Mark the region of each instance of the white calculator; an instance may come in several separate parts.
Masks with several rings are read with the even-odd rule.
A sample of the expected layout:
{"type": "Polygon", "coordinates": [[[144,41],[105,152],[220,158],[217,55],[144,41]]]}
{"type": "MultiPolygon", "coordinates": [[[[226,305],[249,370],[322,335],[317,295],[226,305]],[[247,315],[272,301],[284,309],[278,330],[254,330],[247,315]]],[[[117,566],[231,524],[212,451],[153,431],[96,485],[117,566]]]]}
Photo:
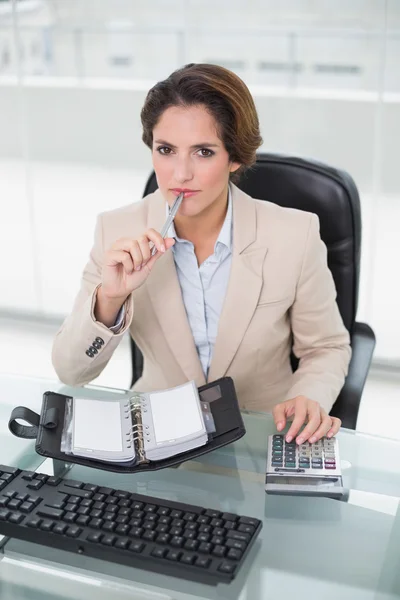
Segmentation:
{"type": "Polygon", "coordinates": [[[266,491],[271,494],[294,495],[324,496],[341,499],[346,493],[343,487],[339,453],[338,442],[336,438],[323,438],[311,445],[308,441],[298,446],[295,440],[289,443],[286,442],[284,434],[275,434],[268,437],[267,465],[266,474],[266,491]]]}

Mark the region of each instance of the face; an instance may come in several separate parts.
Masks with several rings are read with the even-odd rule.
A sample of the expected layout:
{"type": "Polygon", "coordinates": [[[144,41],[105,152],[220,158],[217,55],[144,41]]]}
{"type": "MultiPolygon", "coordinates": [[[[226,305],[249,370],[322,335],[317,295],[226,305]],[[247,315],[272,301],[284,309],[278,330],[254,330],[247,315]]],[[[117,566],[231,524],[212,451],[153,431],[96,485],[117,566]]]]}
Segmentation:
{"type": "Polygon", "coordinates": [[[229,174],[239,168],[239,163],[230,163],[228,153],[217,134],[215,120],[203,106],[181,107],[174,106],[165,110],[153,131],[153,146],[152,150],[153,164],[160,190],[170,207],[178,195],[183,191],[185,195],[179,211],[180,216],[194,217],[208,211],[216,202],[226,202],[228,189],[229,174]]]}

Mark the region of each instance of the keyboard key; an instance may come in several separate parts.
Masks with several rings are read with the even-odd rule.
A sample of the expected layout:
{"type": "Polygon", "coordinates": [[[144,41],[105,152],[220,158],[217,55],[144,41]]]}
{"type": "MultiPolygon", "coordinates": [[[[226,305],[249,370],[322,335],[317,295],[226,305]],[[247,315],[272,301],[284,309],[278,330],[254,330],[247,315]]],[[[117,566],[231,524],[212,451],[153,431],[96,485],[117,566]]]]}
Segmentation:
{"type": "Polygon", "coordinates": [[[167,552],[167,549],[162,547],[156,547],[152,550],[151,554],[153,557],[160,558],[164,558],[167,552]]]}
{"type": "Polygon", "coordinates": [[[34,480],[27,484],[27,488],[31,489],[36,490],[40,489],[43,485],[43,482],[39,480],[34,480]]]}
{"type": "Polygon", "coordinates": [[[87,539],[87,541],[95,543],[99,543],[101,540],[103,536],[103,534],[99,532],[92,532],[90,533],[89,533],[86,539],[87,539]]]}
{"type": "Polygon", "coordinates": [[[7,490],[3,495],[11,499],[17,496],[17,492],[14,490],[7,490]]]}
{"type": "Polygon", "coordinates": [[[54,534],[55,533],[60,534],[64,534],[67,529],[68,529],[68,525],[59,522],[55,524],[52,530],[54,534]]]}
{"type": "Polygon", "coordinates": [[[29,481],[32,481],[35,477],[35,473],[31,471],[22,471],[22,475],[21,473],[22,479],[29,481]]]}
{"type": "Polygon", "coordinates": [[[247,545],[245,542],[237,540],[229,539],[227,539],[226,542],[226,547],[229,548],[233,548],[241,551],[242,552],[246,549],[247,545]]]}
{"type": "Polygon", "coordinates": [[[212,548],[212,544],[210,543],[202,542],[198,547],[198,549],[197,549],[199,553],[209,554],[211,552],[212,548]]]}
{"type": "Polygon", "coordinates": [[[40,525],[42,521],[43,520],[37,517],[31,517],[30,519],[26,521],[26,525],[33,528],[38,528],[40,525]]]}
{"type": "Polygon", "coordinates": [[[210,559],[206,557],[197,557],[194,564],[195,564],[195,566],[203,568],[207,568],[209,567],[211,563],[211,559],[210,559]]]}
{"type": "Polygon", "coordinates": [[[82,488],[84,484],[81,482],[75,480],[65,479],[63,482],[65,486],[72,488],[76,488],[78,489],[82,488]]]}
{"type": "Polygon", "coordinates": [[[42,506],[37,512],[38,515],[42,517],[49,518],[54,519],[52,520],[57,520],[62,518],[64,514],[64,511],[59,509],[50,508],[45,506],[42,506]]]}
{"type": "Polygon", "coordinates": [[[18,494],[15,498],[17,500],[21,500],[19,501],[24,502],[29,498],[29,494],[18,494]]]}
{"type": "Polygon", "coordinates": [[[224,544],[225,539],[222,537],[217,536],[213,536],[211,539],[211,543],[215,545],[220,545],[224,544]]]}
{"type": "Polygon", "coordinates": [[[221,514],[219,511],[209,509],[207,510],[206,510],[204,514],[212,518],[219,518],[221,514]]]}
{"type": "Polygon", "coordinates": [[[241,556],[242,556],[242,552],[238,550],[232,548],[228,550],[227,558],[228,558],[236,560],[240,560],[241,556]]]}
{"type": "Polygon", "coordinates": [[[231,574],[235,571],[236,565],[235,565],[232,563],[227,562],[223,562],[218,568],[218,570],[224,573],[231,574]]]}
{"type": "Polygon", "coordinates": [[[156,538],[156,543],[161,544],[168,544],[171,538],[171,535],[166,533],[160,533],[156,538]]]}
{"type": "Polygon", "coordinates": [[[66,530],[66,534],[67,536],[75,538],[79,536],[82,531],[82,529],[76,525],[72,525],[66,530]]]}
{"type": "Polygon", "coordinates": [[[178,547],[182,547],[185,541],[185,540],[183,537],[179,536],[175,536],[171,539],[170,544],[171,546],[178,547]]]}
{"type": "Polygon", "coordinates": [[[77,511],[78,514],[81,515],[88,515],[90,512],[90,507],[84,506],[80,506],[77,511]]]}
{"type": "Polygon", "coordinates": [[[251,526],[252,525],[240,524],[237,529],[237,531],[244,533],[249,533],[247,534],[253,535],[255,532],[255,527],[251,526]]]}
{"type": "Polygon", "coordinates": [[[104,520],[96,518],[93,518],[89,521],[88,526],[95,529],[99,529],[102,525],[104,520]]]}
{"type": "Polygon", "coordinates": [[[113,546],[117,539],[117,537],[113,535],[109,534],[105,534],[107,535],[104,535],[101,541],[102,544],[105,545],[109,546],[113,546]]]}
{"type": "Polygon", "coordinates": [[[123,537],[125,538],[118,538],[114,545],[117,548],[123,549],[127,549],[130,543],[130,542],[129,538],[123,537]]]}
{"type": "Polygon", "coordinates": [[[11,511],[4,508],[0,509],[0,521],[7,521],[8,517],[11,515],[11,511]]]}
{"type": "Polygon", "coordinates": [[[102,529],[103,531],[112,532],[114,531],[116,527],[116,523],[111,521],[107,521],[102,525],[102,529]]]}
{"type": "Polygon", "coordinates": [[[20,470],[17,468],[9,466],[4,465],[0,465],[0,472],[7,473],[15,476],[16,475],[18,474],[20,470]]]}
{"type": "Polygon", "coordinates": [[[148,530],[146,531],[145,531],[142,537],[143,540],[150,541],[154,541],[154,540],[157,535],[155,531],[148,530]]]}
{"type": "Polygon", "coordinates": [[[62,517],[65,522],[70,523],[74,523],[77,518],[78,514],[72,512],[68,512],[62,517]]]}
{"type": "Polygon", "coordinates": [[[160,507],[157,512],[158,515],[163,516],[168,516],[170,513],[171,511],[172,510],[166,507],[160,507]]]}
{"type": "Polygon", "coordinates": [[[145,547],[145,544],[139,541],[133,541],[130,543],[129,550],[136,553],[141,553],[145,547]]]}
{"type": "Polygon", "coordinates": [[[54,525],[54,522],[49,520],[43,520],[40,525],[40,529],[43,531],[51,531],[54,525]]]}
{"type": "Polygon", "coordinates": [[[241,531],[228,531],[226,535],[227,538],[234,540],[239,540],[246,543],[250,541],[251,537],[250,533],[241,531]]]}
{"type": "Polygon", "coordinates": [[[11,500],[7,497],[1,497],[0,500],[0,508],[4,508],[8,503],[11,500]]]}
{"type": "Polygon", "coordinates": [[[98,486],[96,485],[91,484],[87,484],[83,486],[83,489],[86,490],[91,491],[95,493],[98,491],[98,486]]]}
{"type": "Polygon", "coordinates": [[[86,526],[90,520],[90,517],[88,516],[80,515],[76,520],[76,524],[79,525],[86,526]]]}
{"type": "Polygon", "coordinates": [[[25,515],[18,513],[13,512],[9,517],[8,520],[9,522],[17,524],[22,522],[25,517],[25,515]]]}
{"type": "Polygon", "coordinates": [[[173,519],[178,518],[178,519],[182,516],[183,512],[184,511],[178,510],[172,510],[170,515],[173,519]]]}
{"type": "Polygon", "coordinates": [[[144,532],[144,529],[139,527],[132,527],[130,530],[129,535],[132,537],[137,538],[141,538],[144,532]]]}
{"type": "Polygon", "coordinates": [[[168,550],[166,556],[167,559],[173,561],[178,561],[182,555],[182,552],[178,550],[168,550]]]}
{"type": "Polygon", "coordinates": [[[227,551],[226,547],[221,545],[216,545],[212,551],[212,554],[217,557],[223,558],[225,555],[227,551]]]}
{"type": "Polygon", "coordinates": [[[199,542],[197,540],[189,539],[187,541],[186,539],[184,546],[185,550],[195,551],[197,550],[199,546],[199,542]]]}
{"type": "Polygon", "coordinates": [[[57,486],[61,480],[61,478],[59,477],[58,477],[53,476],[49,477],[46,483],[48,484],[46,485],[57,486]]]}
{"type": "Polygon", "coordinates": [[[14,498],[15,499],[11,499],[8,504],[8,508],[14,510],[19,508],[22,503],[21,501],[14,498]]]}
{"type": "Polygon", "coordinates": [[[120,535],[127,535],[130,529],[129,525],[125,524],[121,524],[116,527],[115,532],[120,535]]]}
{"type": "Polygon", "coordinates": [[[248,517],[240,517],[239,519],[239,523],[242,524],[250,525],[256,528],[258,527],[259,521],[256,519],[248,517]]]}
{"type": "Polygon", "coordinates": [[[185,552],[184,552],[180,558],[179,561],[183,563],[183,564],[187,564],[192,565],[196,557],[196,555],[185,552]]]}

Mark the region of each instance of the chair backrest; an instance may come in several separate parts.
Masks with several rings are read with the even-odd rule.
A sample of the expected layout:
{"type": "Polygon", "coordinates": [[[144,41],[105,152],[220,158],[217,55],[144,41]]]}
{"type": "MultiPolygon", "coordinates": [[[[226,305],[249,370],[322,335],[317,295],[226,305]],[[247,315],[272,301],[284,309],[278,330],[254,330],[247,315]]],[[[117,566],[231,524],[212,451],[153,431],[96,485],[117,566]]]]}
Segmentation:
{"type": "MultiPolygon", "coordinates": [[[[317,214],[320,221],[320,233],[328,251],[328,263],[336,285],[338,306],[345,325],[351,335],[355,323],[358,301],[361,237],[361,215],[359,195],[355,183],[349,174],[313,160],[274,154],[259,153],[255,166],[245,172],[237,185],[241,189],[254,198],[271,201],[281,206],[299,209],[317,214]]],[[[132,340],[133,384],[142,373],[143,359],[139,350],[132,340]]],[[[148,179],[143,196],[155,191],[158,187],[154,171],[148,179]]],[[[291,359],[293,369],[297,368],[298,360],[292,355],[291,359]]]]}

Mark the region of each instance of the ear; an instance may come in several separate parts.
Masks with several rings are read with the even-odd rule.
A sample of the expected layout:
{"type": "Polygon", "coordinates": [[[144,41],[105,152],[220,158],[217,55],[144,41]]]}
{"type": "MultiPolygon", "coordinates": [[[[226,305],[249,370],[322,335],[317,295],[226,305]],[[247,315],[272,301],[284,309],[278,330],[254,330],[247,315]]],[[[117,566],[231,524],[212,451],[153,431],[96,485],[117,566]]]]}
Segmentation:
{"type": "Polygon", "coordinates": [[[236,171],[240,168],[241,164],[236,162],[232,162],[231,164],[230,162],[230,168],[229,166],[230,173],[234,173],[236,171]]]}

